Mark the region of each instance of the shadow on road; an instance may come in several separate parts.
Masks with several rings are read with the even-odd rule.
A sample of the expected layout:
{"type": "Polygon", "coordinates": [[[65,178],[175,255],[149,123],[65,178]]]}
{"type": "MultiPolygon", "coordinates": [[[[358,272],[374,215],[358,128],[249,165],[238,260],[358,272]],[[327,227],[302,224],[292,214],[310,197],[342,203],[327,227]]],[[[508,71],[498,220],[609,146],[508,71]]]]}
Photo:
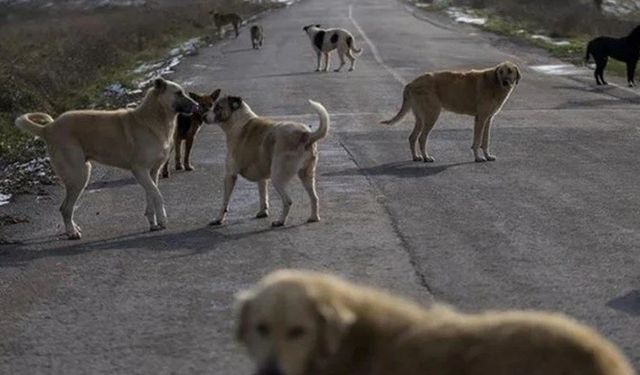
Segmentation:
{"type": "MultiPolygon", "coordinates": [[[[293,230],[308,224],[298,224],[290,225],[280,228],[272,228],[268,226],[256,229],[252,226],[252,230],[244,231],[229,226],[242,224],[232,223],[228,226],[218,227],[205,227],[182,232],[167,233],[163,232],[148,232],[125,235],[111,239],[88,242],[65,242],[70,245],[43,250],[32,249],[32,245],[43,242],[26,242],[0,249],[0,268],[21,266],[28,262],[44,258],[57,257],[66,257],[90,254],[97,251],[113,250],[122,251],[132,251],[177,252],[172,257],[181,258],[214,251],[225,243],[240,240],[245,240],[254,236],[264,235],[270,232],[293,230]]],[[[56,237],[48,237],[51,241],[55,241],[56,237]]]]}
{"type": "Polygon", "coordinates": [[[255,49],[251,48],[245,48],[241,49],[227,50],[223,51],[223,54],[229,54],[245,52],[251,51],[255,51],[255,49]]]}
{"type": "Polygon", "coordinates": [[[428,164],[420,162],[392,162],[394,163],[389,163],[367,168],[354,168],[336,172],[326,173],[322,176],[350,176],[357,175],[380,176],[393,176],[403,178],[427,177],[435,175],[445,171],[450,168],[460,166],[471,164],[475,162],[465,162],[436,166],[431,166],[428,164]]]}
{"type": "Polygon", "coordinates": [[[620,297],[615,298],[609,301],[606,305],[611,308],[620,311],[636,316],[640,316],[640,290],[634,290],[620,297]]]}
{"type": "Polygon", "coordinates": [[[321,74],[321,73],[313,71],[306,71],[304,72],[285,73],[273,74],[261,75],[253,77],[254,78],[269,78],[284,77],[303,76],[310,75],[321,74]]]}
{"type": "Polygon", "coordinates": [[[132,185],[137,184],[136,180],[133,178],[127,178],[123,179],[108,181],[97,181],[92,183],[87,186],[86,191],[91,191],[109,188],[114,188],[132,185]]]}

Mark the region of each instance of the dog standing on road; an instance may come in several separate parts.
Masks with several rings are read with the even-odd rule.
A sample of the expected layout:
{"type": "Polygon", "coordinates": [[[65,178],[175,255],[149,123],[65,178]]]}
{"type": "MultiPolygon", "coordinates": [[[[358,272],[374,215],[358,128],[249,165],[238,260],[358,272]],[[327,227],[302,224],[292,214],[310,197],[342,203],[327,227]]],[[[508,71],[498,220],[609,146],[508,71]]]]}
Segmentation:
{"type": "Polygon", "coordinates": [[[283,203],[283,208],[280,218],[272,223],[273,227],[284,226],[292,202],[287,192],[287,184],[297,174],[309,196],[311,203],[311,215],[307,222],[316,222],[320,220],[317,194],[315,184],[315,171],[318,158],[317,141],[327,136],[330,124],[329,114],[321,104],[310,100],[309,102],[320,117],[320,127],[315,131],[311,132],[306,125],[293,122],[279,122],[257,116],[245,102],[239,97],[228,96],[219,100],[212,110],[205,115],[206,123],[219,123],[226,136],[227,150],[224,185],[224,202],[219,215],[210,225],[221,225],[225,221],[231,196],[238,174],[258,184],[260,199],[260,210],[256,218],[268,217],[268,202],[267,181],[271,180],[283,203]]]}
{"type": "Polygon", "coordinates": [[[320,25],[307,25],[303,29],[309,37],[316,52],[317,56],[317,71],[321,71],[321,58],[323,54],[325,58],[325,65],[323,71],[328,71],[330,65],[329,56],[330,52],[337,49],[341,64],[335,71],[339,72],[345,64],[345,55],[350,61],[350,66],[349,71],[354,71],[356,56],[360,55],[362,50],[357,48],[352,34],[348,31],[340,28],[326,29],[322,29],[320,25]]]}
{"type": "Polygon", "coordinates": [[[219,34],[222,34],[223,27],[229,24],[233,26],[235,33],[236,39],[239,34],[239,27],[242,23],[242,17],[235,13],[219,13],[215,11],[210,11],[209,14],[213,15],[213,19],[216,26],[219,34]]]}
{"type": "Polygon", "coordinates": [[[409,138],[410,150],[414,161],[434,162],[433,158],[428,154],[426,146],[429,134],[433,128],[442,110],[446,110],[455,113],[475,116],[474,136],[472,148],[476,162],[495,161],[496,157],[490,153],[489,148],[490,128],[494,117],[501,109],[521,79],[521,74],[519,68],[511,62],[504,62],[493,68],[482,70],[475,70],[463,72],[446,71],[424,74],[406,85],[404,89],[402,106],[398,114],[390,120],[381,122],[387,125],[393,125],[401,120],[411,109],[415,117],[415,126],[409,138]],[[415,150],[419,143],[420,156],[415,150]],[[482,149],[484,157],[478,152],[482,149]]]}
{"type": "Polygon", "coordinates": [[[423,307],[380,291],[356,285],[333,276],[301,271],[277,271],[267,276],[255,287],[238,296],[237,338],[245,345],[257,368],[257,375],[341,375],[356,374],[379,375],[598,375],[635,375],[632,367],[617,347],[593,330],[561,314],[526,311],[489,311],[476,314],[465,314],[443,306],[423,307]]]}
{"type": "Polygon", "coordinates": [[[159,170],[168,158],[171,146],[171,138],[174,133],[176,116],[180,113],[190,114],[197,110],[198,104],[189,98],[178,84],[159,78],[148,92],[140,105],[134,109],[107,111],[84,110],[66,112],[55,120],[45,113],[28,113],[15,120],[18,127],[45,140],[53,168],[65,187],[66,196],[60,209],[69,239],[81,239],[81,229],[74,221],[75,204],[87,185],[91,170],[91,160],[105,165],[130,170],[145,191],[147,204],[145,212],[152,232],[166,228],[167,218],[162,195],[157,185],[159,170]]]}
{"type": "MultiPolygon", "coordinates": [[[[176,122],[177,124],[173,140],[175,156],[175,166],[176,170],[180,170],[184,169],[188,171],[195,170],[190,161],[191,153],[194,140],[200,129],[203,122],[203,117],[206,112],[210,110],[222,91],[219,88],[209,95],[203,95],[190,92],[188,96],[199,105],[199,110],[190,115],[178,114],[176,122]],[[182,143],[184,140],[186,148],[184,155],[184,163],[182,159],[182,143]]],[[[169,178],[169,160],[163,165],[162,178],[169,178]]]]}
{"type": "Polygon", "coordinates": [[[619,61],[625,62],[627,67],[627,78],[629,87],[635,87],[635,72],[640,55],[640,26],[638,26],[627,36],[622,38],[602,37],[595,38],[588,43],[586,53],[586,63],[592,55],[596,63],[596,68],[594,74],[597,85],[607,85],[603,75],[608,62],[609,57],[619,61]]]}
{"type": "Polygon", "coordinates": [[[264,32],[262,26],[258,25],[253,25],[250,30],[250,32],[252,44],[253,49],[258,49],[262,47],[264,39],[264,32]]]}

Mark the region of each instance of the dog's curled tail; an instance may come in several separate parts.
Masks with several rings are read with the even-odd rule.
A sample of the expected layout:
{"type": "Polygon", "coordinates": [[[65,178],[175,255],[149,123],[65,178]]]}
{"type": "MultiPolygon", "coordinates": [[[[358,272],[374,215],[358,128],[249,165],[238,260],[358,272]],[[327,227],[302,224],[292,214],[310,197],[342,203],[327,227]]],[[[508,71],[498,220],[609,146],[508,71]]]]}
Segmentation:
{"type": "Polygon", "coordinates": [[[325,137],[328,133],[330,125],[330,118],[329,114],[324,106],[320,103],[312,100],[308,100],[310,104],[315,110],[319,116],[320,120],[320,126],[316,131],[311,133],[307,144],[312,144],[325,137]]]}
{"type": "Polygon", "coordinates": [[[391,126],[402,120],[404,118],[411,108],[410,101],[410,86],[405,86],[403,93],[403,100],[402,105],[400,110],[391,120],[381,121],[381,124],[387,125],[391,126]]]}
{"type": "Polygon", "coordinates": [[[357,56],[361,54],[364,51],[360,48],[356,48],[355,43],[353,37],[348,37],[347,40],[348,47],[350,48],[352,52],[354,52],[357,56]]]}
{"type": "Polygon", "coordinates": [[[585,60],[585,64],[588,64],[590,59],[590,57],[592,53],[591,48],[592,50],[592,44],[590,41],[587,45],[586,52],[585,60]]]}
{"type": "Polygon", "coordinates": [[[28,113],[18,117],[15,121],[15,126],[24,131],[32,134],[43,139],[44,135],[44,130],[46,125],[54,121],[54,119],[49,115],[45,113],[28,113]]]}

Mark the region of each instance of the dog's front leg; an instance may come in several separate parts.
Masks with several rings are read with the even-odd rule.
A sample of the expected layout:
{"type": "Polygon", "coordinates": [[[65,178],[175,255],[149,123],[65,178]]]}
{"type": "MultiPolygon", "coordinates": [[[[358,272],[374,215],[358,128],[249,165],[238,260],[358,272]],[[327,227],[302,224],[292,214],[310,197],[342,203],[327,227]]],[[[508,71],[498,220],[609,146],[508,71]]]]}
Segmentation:
{"type": "Polygon", "coordinates": [[[317,65],[316,72],[319,72],[321,69],[321,62],[322,54],[319,50],[317,53],[317,65]]]}
{"type": "Polygon", "coordinates": [[[147,169],[137,169],[132,171],[136,179],[145,191],[146,195],[147,206],[145,211],[145,215],[147,218],[150,226],[150,230],[153,231],[161,230],[166,228],[167,221],[167,217],[162,195],[154,181],[153,177],[151,175],[151,171],[147,169]]]}
{"type": "Polygon", "coordinates": [[[219,216],[210,223],[211,226],[215,226],[223,224],[225,221],[231,196],[237,180],[237,175],[231,174],[225,175],[224,188],[224,198],[223,205],[220,212],[219,216]]]}
{"type": "Polygon", "coordinates": [[[260,210],[256,216],[259,220],[261,218],[265,218],[269,216],[268,209],[269,211],[268,192],[268,185],[267,187],[268,180],[265,179],[258,182],[259,193],[260,197],[260,210]]]}
{"type": "Polygon", "coordinates": [[[486,162],[487,160],[485,157],[480,155],[480,147],[482,142],[482,138],[485,124],[486,124],[486,117],[478,115],[475,117],[474,132],[474,136],[472,148],[476,162],[486,162]]]}
{"type": "Polygon", "coordinates": [[[489,149],[490,139],[490,129],[492,124],[493,118],[494,117],[489,117],[486,121],[485,125],[484,126],[482,143],[481,147],[484,155],[487,161],[495,161],[496,157],[490,153],[489,149]]]}
{"type": "Polygon", "coordinates": [[[327,51],[325,54],[324,52],[325,62],[325,66],[323,70],[325,72],[327,72],[329,70],[330,66],[329,54],[327,51]]]}

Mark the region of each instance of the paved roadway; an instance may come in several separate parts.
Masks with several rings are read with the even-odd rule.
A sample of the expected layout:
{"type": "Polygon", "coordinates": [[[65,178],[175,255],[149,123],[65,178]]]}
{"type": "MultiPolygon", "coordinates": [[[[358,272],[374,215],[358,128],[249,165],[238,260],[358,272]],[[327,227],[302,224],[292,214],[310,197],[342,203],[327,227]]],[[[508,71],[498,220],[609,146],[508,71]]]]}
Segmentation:
{"type": "MultiPolygon", "coordinates": [[[[323,222],[304,225],[309,205],[299,182],[292,185],[294,204],[288,228],[271,230],[268,222],[251,219],[257,209],[257,188],[243,181],[236,189],[229,224],[221,228],[205,227],[220,205],[224,141],[221,131],[214,126],[204,128],[193,154],[197,172],[176,174],[162,184],[171,221],[167,232],[145,234],[142,191],[125,172],[99,168],[77,211],[86,238],[79,243],[56,240],[62,228],[56,209],[61,193],[59,188],[43,199],[25,195],[1,211],[30,217],[31,223],[2,228],[2,236],[17,243],[0,247],[0,373],[129,374],[185,373],[246,374],[251,369],[243,353],[232,340],[232,295],[276,267],[301,267],[334,272],[424,301],[442,300],[468,310],[491,308],[537,308],[564,311],[595,327],[622,347],[638,367],[640,361],[640,209],[638,161],[640,99],[635,93],[616,87],[597,89],[586,70],[565,76],[537,74],[531,66],[559,63],[538,50],[526,48],[434,16],[413,15],[401,2],[382,0],[309,0],[266,16],[261,21],[267,33],[264,50],[251,51],[248,31],[185,61],[174,78],[192,89],[206,91],[219,87],[244,97],[259,114],[317,123],[305,99],[321,100],[334,116],[330,137],[321,142],[318,178],[323,222]],[[413,121],[409,118],[394,128],[381,127],[377,122],[398,110],[402,83],[426,70],[490,66],[508,58],[524,66],[524,79],[495,123],[493,149],[499,158],[494,164],[474,164],[471,152],[471,118],[445,114],[431,136],[431,151],[438,161],[431,165],[409,162],[407,139],[413,121]],[[312,74],[316,59],[301,26],[314,22],[353,29],[359,45],[365,49],[354,73],[312,74]]],[[[279,200],[272,194],[273,213],[279,210],[279,200]]]]}

